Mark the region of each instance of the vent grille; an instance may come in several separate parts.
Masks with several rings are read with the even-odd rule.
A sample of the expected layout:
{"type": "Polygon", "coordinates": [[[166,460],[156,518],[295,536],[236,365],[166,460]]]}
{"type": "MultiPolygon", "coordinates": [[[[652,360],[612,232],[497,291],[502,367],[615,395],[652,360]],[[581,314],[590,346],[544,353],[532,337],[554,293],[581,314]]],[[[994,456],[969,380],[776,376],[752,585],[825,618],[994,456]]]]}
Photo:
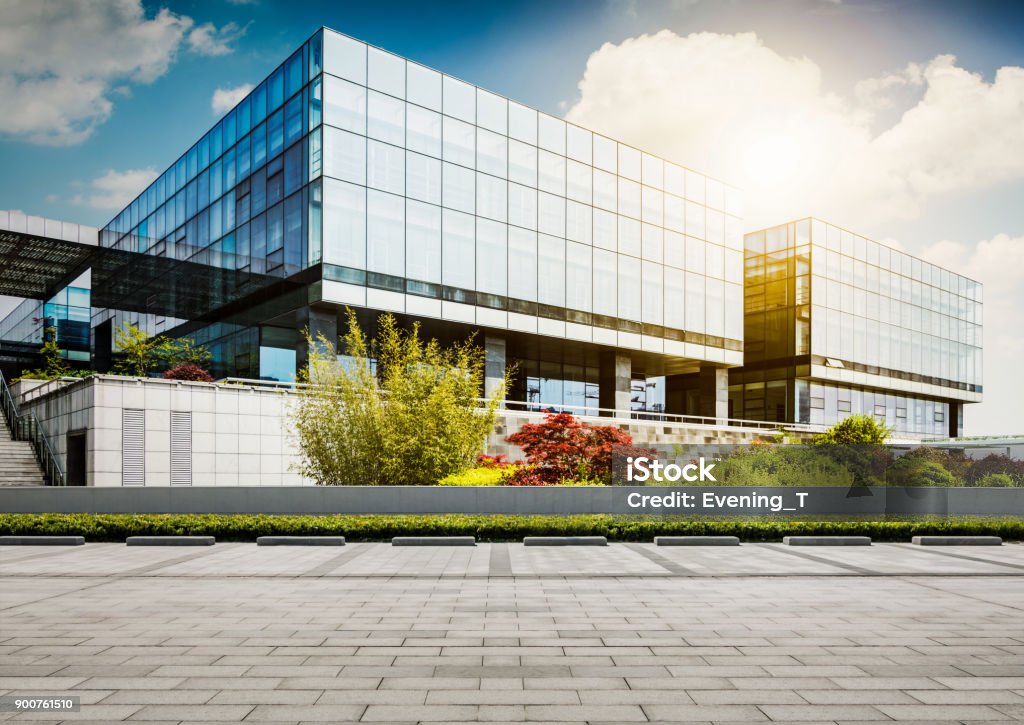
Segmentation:
{"type": "Polygon", "coordinates": [[[145,411],[140,409],[122,409],[122,486],[145,486],[145,411]]]}
{"type": "Polygon", "coordinates": [[[171,485],[192,486],[192,425],[191,412],[183,411],[171,411],[170,416],[170,479],[171,485]]]}

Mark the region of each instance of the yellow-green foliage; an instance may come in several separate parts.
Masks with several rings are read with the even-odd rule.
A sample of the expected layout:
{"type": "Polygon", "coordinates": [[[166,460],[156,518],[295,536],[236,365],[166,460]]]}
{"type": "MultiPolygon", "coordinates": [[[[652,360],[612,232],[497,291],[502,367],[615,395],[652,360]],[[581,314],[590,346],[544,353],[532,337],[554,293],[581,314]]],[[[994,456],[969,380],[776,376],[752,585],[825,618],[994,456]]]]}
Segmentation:
{"type": "Polygon", "coordinates": [[[300,448],[299,472],[321,485],[432,485],[449,475],[471,468],[493,428],[498,404],[504,396],[504,384],[482,405],[477,402],[483,390],[485,356],[483,349],[469,341],[444,348],[436,340],[422,341],[417,323],[408,331],[402,330],[391,314],[379,316],[377,339],[368,339],[359,326],[354,312],[348,309],[348,330],[343,342],[347,359],[340,363],[332,339],[310,340],[309,369],[300,372],[300,380],[311,384],[301,389],[290,411],[300,448]]]}
{"type": "Polygon", "coordinates": [[[504,476],[513,472],[519,467],[509,466],[504,468],[494,467],[479,467],[446,476],[437,483],[442,486],[494,486],[501,485],[504,476]]]}

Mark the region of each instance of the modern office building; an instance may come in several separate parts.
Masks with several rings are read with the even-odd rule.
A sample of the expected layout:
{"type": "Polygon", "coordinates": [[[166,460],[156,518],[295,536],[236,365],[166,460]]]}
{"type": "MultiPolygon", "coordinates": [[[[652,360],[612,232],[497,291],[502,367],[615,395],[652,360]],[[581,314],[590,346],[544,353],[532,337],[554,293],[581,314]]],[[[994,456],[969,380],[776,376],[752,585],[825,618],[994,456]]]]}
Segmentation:
{"type": "Polygon", "coordinates": [[[970,279],[817,219],[803,219],[745,235],[745,366],[729,371],[729,415],[742,418],[831,425],[850,414],[870,414],[883,420],[899,434],[934,437],[963,435],[963,403],[980,401],[982,393],[982,285],[970,279]]]}
{"type": "Polygon", "coordinates": [[[495,380],[509,362],[518,365],[511,401],[588,413],[601,409],[827,424],[855,411],[883,416],[898,432],[924,436],[959,432],[962,403],[980,399],[981,293],[979,284],[817,220],[804,220],[743,236],[739,193],[724,183],[332,31],[321,28],[97,234],[49,221],[9,217],[0,230],[0,293],[32,297],[0,325],[0,354],[8,341],[38,345],[45,328],[57,327],[58,340],[76,359],[83,356],[83,310],[91,309],[91,369],[109,369],[115,329],[127,321],[155,334],[191,337],[212,351],[214,376],[290,381],[305,362],[304,328],[336,340],[346,307],[354,308],[365,326],[386,311],[444,341],[475,333],[487,352],[489,377],[495,380]]]}
{"type": "Polygon", "coordinates": [[[200,315],[179,313],[140,314],[138,310],[97,309],[92,317],[98,356],[121,321],[138,322],[151,333],[188,334],[213,350],[215,375],[290,380],[302,363],[304,326],[334,338],[344,306],[353,306],[368,323],[382,310],[424,322],[427,332],[445,339],[478,330],[493,362],[515,361],[519,367],[512,399],[585,409],[638,407],[664,410],[664,393],[655,377],[705,370],[705,405],[685,412],[725,415],[725,368],[742,364],[742,231],[737,191],[713,179],[324,28],[262,82],[100,232],[100,246],[238,270],[237,289],[222,289],[200,315]],[[245,275],[288,281],[247,296],[245,275]]]}

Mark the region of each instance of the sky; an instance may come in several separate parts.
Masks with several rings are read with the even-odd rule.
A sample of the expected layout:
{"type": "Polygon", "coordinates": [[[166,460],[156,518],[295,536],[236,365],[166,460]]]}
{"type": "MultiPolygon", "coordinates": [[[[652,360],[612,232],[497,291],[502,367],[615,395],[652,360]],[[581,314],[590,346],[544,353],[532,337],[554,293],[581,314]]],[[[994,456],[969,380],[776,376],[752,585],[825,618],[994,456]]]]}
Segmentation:
{"type": "Polygon", "coordinates": [[[1024,295],[1024,145],[1024,3],[932,0],[528,0],[521,2],[374,2],[235,0],[144,2],[140,0],[0,0],[0,202],[0,208],[101,226],[212,125],[251,84],[257,83],[322,24],[722,179],[744,190],[746,228],[752,230],[812,214],[966,274],[985,283],[985,403],[967,406],[966,433],[1023,433],[1024,388],[1015,369],[1024,352],[1024,330],[1016,320],[1024,295]]]}

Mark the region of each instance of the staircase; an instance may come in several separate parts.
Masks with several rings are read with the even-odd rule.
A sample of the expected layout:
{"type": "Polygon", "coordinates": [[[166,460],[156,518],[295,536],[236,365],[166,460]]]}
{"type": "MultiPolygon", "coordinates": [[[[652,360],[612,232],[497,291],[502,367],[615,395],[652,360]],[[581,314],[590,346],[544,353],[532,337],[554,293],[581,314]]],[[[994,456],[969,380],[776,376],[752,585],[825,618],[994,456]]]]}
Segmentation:
{"type": "Polygon", "coordinates": [[[45,480],[33,448],[33,444],[29,441],[19,441],[13,440],[4,416],[0,415],[0,487],[31,486],[45,486],[45,480]]]}

